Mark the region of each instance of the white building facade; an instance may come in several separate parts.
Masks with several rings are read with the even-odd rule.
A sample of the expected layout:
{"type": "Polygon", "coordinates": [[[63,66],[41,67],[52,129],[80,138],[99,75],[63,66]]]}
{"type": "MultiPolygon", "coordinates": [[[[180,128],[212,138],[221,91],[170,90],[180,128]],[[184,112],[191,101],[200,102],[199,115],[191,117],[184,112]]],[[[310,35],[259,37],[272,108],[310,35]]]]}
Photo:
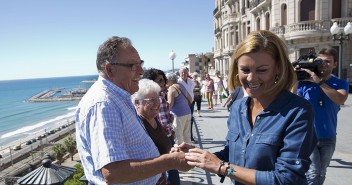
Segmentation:
{"type": "MultiPolygon", "coordinates": [[[[322,48],[326,46],[331,46],[338,50],[342,64],[341,77],[352,82],[352,41],[347,39],[346,35],[343,36],[343,44],[339,44],[338,40],[334,41],[330,32],[330,28],[334,22],[337,22],[342,31],[348,22],[352,22],[352,0],[215,0],[214,19],[214,61],[215,69],[220,71],[224,75],[228,74],[233,54],[237,46],[251,31],[262,30],[270,30],[279,36],[287,45],[291,62],[295,61],[302,55],[306,54],[311,50],[317,52],[322,48]]],[[[337,67],[334,72],[337,76],[339,68],[337,67]]]]}

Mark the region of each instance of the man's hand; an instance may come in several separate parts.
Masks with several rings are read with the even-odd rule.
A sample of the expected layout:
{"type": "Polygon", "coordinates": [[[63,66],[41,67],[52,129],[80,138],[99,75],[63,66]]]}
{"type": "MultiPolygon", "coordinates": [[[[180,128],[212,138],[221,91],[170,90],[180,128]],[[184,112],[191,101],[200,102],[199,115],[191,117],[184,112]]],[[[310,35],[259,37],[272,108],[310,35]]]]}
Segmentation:
{"type": "Polygon", "coordinates": [[[186,153],[190,150],[189,149],[195,148],[195,146],[194,146],[191,144],[190,144],[183,142],[184,143],[179,144],[181,145],[175,144],[174,145],[171,149],[170,153],[177,152],[182,152],[186,153]]]}
{"type": "Polygon", "coordinates": [[[308,69],[302,68],[301,69],[307,72],[310,76],[311,77],[303,81],[309,81],[314,83],[318,83],[317,84],[321,82],[323,79],[319,78],[317,74],[316,74],[312,71],[308,69]]]}
{"type": "Polygon", "coordinates": [[[185,153],[181,151],[179,152],[170,152],[169,156],[170,155],[171,155],[173,160],[174,160],[175,164],[175,169],[182,171],[188,171],[194,167],[190,165],[189,165],[186,160],[185,155],[185,153]]]}

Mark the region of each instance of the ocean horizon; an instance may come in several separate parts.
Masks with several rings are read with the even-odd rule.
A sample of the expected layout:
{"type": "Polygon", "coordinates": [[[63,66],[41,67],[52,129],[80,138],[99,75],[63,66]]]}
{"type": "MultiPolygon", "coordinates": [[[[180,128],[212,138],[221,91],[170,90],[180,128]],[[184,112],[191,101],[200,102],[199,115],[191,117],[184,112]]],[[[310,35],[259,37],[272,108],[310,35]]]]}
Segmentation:
{"type": "Polygon", "coordinates": [[[77,88],[89,88],[93,83],[85,83],[82,81],[98,79],[98,75],[87,75],[85,76],[55,77],[51,78],[20,79],[16,80],[8,80],[0,81],[0,113],[0,150],[4,149],[5,146],[14,141],[26,142],[24,139],[30,136],[38,137],[40,132],[49,131],[61,124],[67,123],[69,118],[73,117],[74,113],[79,101],[67,101],[45,102],[31,102],[25,101],[33,96],[46,90],[60,88],[64,89],[59,93],[62,94],[77,88]]]}

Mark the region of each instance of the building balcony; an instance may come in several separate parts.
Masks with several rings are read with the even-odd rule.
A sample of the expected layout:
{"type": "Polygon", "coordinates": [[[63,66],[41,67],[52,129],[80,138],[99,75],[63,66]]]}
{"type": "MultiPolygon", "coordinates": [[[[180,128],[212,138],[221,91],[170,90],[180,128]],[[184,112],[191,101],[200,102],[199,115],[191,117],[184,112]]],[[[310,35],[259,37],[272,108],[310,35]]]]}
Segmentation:
{"type": "Polygon", "coordinates": [[[313,20],[311,21],[305,21],[294,24],[286,25],[285,28],[285,35],[284,35],[286,40],[290,40],[295,39],[304,38],[321,35],[321,34],[325,32],[329,32],[330,26],[330,21],[313,20]]]}
{"type": "Polygon", "coordinates": [[[220,28],[216,28],[214,32],[216,36],[221,34],[221,29],[220,28]]]}
{"type": "Polygon", "coordinates": [[[216,58],[222,56],[222,50],[220,49],[216,50],[214,50],[214,58],[216,58]]]}
{"type": "Polygon", "coordinates": [[[235,46],[230,46],[222,49],[222,53],[223,55],[227,55],[231,56],[235,50],[235,46]]]}
{"type": "Polygon", "coordinates": [[[234,3],[234,1],[232,0],[226,0],[225,3],[225,5],[233,5],[234,3]]]}
{"type": "Polygon", "coordinates": [[[219,11],[219,8],[217,7],[216,7],[213,12],[214,17],[219,11]]]}
{"type": "Polygon", "coordinates": [[[348,24],[346,23],[351,22],[352,24],[352,17],[348,17],[344,18],[339,18],[331,19],[331,21],[330,28],[334,22],[337,22],[338,26],[342,28],[343,28],[348,24]]]}
{"type": "Polygon", "coordinates": [[[284,34],[285,34],[285,27],[283,26],[278,26],[276,27],[271,27],[270,30],[271,32],[275,33],[275,34],[280,36],[284,34]]]}
{"type": "Polygon", "coordinates": [[[318,20],[313,20],[311,21],[304,21],[297,23],[283,26],[273,27],[270,30],[276,34],[280,36],[282,36],[287,40],[297,39],[304,38],[321,35],[323,33],[328,33],[331,25],[331,21],[329,20],[324,21],[318,20]]]}
{"type": "Polygon", "coordinates": [[[265,7],[265,4],[266,0],[252,0],[249,2],[249,6],[251,10],[252,11],[256,11],[256,9],[261,9],[264,5],[265,7]]]}
{"type": "Polygon", "coordinates": [[[238,13],[231,13],[233,14],[224,16],[222,20],[223,20],[223,25],[225,25],[232,22],[237,22],[239,20],[238,13]]]}
{"type": "Polygon", "coordinates": [[[330,35],[330,27],[332,26],[333,22],[337,22],[340,27],[344,27],[347,23],[348,22],[352,22],[352,18],[350,17],[345,17],[347,18],[342,18],[327,20],[318,20],[304,21],[297,23],[292,24],[283,26],[279,26],[270,28],[270,32],[271,31],[276,34],[285,38],[285,40],[288,40],[304,38],[316,36],[321,36],[322,34],[326,35],[330,35]]]}

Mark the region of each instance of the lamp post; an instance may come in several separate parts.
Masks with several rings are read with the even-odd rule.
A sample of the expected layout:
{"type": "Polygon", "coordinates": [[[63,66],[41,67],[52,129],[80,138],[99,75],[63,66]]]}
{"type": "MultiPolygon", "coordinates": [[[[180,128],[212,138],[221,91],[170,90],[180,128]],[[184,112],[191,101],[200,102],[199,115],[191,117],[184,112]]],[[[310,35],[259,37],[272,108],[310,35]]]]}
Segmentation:
{"type": "Polygon", "coordinates": [[[343,29],[338,26],[337,22],[334,22],[330,29],[330,31],[332,35],[332,39],[333,41],[338,40],[339,42],[339,60],[338,67],[339,65],[338,72],[338,77],[341,78],[342,78],[342,65],[343,55],[343,44],[344,40],[348,41],[349,39],[349,34],[351,34],[352,32],[352,27],[351,22],[348,22],[343,31],[340,29],[343,29]],[[337,36],[338,34],[338,38],[337,36]]]}
{"type": "Polygon", "coordinates": [[[169,53],[169,57],[171,61],[172,59],[172,68],[174,74],[174,60],[176,57],[176,55],[174,51],[173,50],[169,53]]]}

